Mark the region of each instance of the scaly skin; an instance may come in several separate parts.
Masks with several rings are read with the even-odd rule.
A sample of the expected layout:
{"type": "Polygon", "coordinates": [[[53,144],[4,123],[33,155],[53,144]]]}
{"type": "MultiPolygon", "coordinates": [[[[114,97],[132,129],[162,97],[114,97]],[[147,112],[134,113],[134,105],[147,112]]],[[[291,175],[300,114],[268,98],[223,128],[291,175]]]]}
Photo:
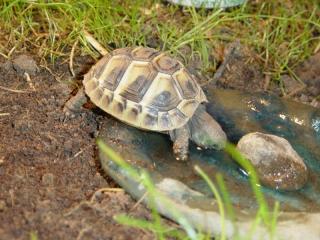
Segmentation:
{"type": "Polygon", "coordinates": [[[186,125],[181,128],[171,131],[170,134],[172,141],[174,142],[173,146],[173,150],[176,160],[183,161],[187,160],[188,159],[189,145],[189,141],[190,135],[187,123],[186,125]]]}
{"type": "Polygon", "coordinates": [[[87,102],[87,98],[84,91],[83,87],[81,88],[80,88],[76,95],[70,98],[66,103],[63,109],[63,111],[67,117],[71,116],[78,112],[81,112],[83,104],[87,102]]]}

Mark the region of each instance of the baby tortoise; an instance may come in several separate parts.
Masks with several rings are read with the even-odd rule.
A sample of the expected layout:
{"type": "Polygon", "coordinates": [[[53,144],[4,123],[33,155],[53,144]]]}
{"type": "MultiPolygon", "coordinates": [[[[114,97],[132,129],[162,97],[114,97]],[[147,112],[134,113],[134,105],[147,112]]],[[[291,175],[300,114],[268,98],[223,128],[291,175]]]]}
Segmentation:
{"type": "Polygon", "coordinates": [[[87,101],[86,94],[94,104],[109,114],[122,121],[137,128],[165,133],[169,134],[173,143],[173,150],[177,160],[184,160],[188,159],[189,138],[200,147],[222,149],[226,142],[226,135],[218,123],[207,113],[204,105],[207,101],[205,94],[195,79],[180,62],[164,53],[151,48],[143,47],[128,47],[114,50],[110,53],[106,53],[90,70],[84,77],[83,83],[84,87],[80,89],[78,93],[65,104],[64,111],[68,114],[79,111],[83,104],[87,101]]]}

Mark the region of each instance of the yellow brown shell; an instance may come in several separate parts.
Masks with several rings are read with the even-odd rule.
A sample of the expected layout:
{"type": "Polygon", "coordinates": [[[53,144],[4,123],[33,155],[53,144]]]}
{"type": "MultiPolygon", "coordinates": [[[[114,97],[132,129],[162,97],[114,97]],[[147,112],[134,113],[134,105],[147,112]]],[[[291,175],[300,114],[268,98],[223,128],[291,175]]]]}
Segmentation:
{"type": "Polygon", "coordinates": [[[181,63],[171,57],[152,48],[140,47],[134,48],[123,48],[115,50],[98,61],[84,77],[84,83],[85,91],[92,102],[109,114],[130,125],[143,129],[158,131],[167,131],[182,127],[193,115],[200,103],[207,101],[204,92],[193,77],[181,63]]]}

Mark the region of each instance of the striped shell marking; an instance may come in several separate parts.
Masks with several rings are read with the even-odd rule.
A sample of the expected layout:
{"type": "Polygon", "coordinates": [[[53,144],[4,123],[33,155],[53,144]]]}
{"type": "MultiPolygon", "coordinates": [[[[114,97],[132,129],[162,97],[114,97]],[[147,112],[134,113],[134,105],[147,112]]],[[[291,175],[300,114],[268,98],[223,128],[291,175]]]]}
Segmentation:
{"type": "Polygon", "coordinates": [[[201,88],[192,76],[180,62],[163,53],[151,48],[139,47],[135,48],[126,48],[118,49],[112,52],[98,61],[84,77],[85,92],[90,98],[92,102],[105,111],[113,116],[126,123],[139,128],[156,131],[166,131],[178,128],[184,125],[192,116],[200,103],[207,101],[205,96],[201,88]]]}

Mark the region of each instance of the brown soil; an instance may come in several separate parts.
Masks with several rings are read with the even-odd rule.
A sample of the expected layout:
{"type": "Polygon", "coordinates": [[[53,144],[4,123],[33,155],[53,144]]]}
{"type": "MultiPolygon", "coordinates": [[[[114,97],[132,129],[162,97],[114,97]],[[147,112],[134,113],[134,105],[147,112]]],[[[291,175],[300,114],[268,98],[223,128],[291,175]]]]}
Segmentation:
{"type": "Polygon", "coordinates": [[[292,79],[286,75],[283,76],[283,81],[288,93],[296,100],[305,103],[310,103],[312,106],[320,108],[320,51],[296,67],[294,70],[297,80],[292,79]],[[291,95],[290,93],[295,93],[291,95]]]}
{"type": "MultiPolygon", "coordinates": [[[[101,120],[105,115],[88,111],[77,118],[65,121],[62,106],[71,95],[68,85],[56,81],[60,78],[55,77],[46,69],[39,66],[35,73],[30,71],[31,84],[27,81],[23,69],[29,70],[22,65],[20,70],[17,61],[5,61],[1,58],[0,73],[0,86],[9,89],[0,89],[0,219],[0,239],[30,239],[30,232],[36,233],[39,239],[154,239],[151,233],[117,224],[113,219],[114,215],[124,213],[145,218],[150,218],[147,209],[140,205],[131,210],[135,203],[125,192],[108,192],[102,195],[99,189],[117,187],[114,182],[102,173],[96,156],[95,137],[101,120]],[[17,92],[16,90],[26,90],[30,92],[17,92]]],[[[68,64],[57,64],[51,69],[56,76],[61,76],[65,72],[64,79],[68,78],[68,64]]],[[[76,68],[79,75],[88,68],[89,64],[79,59],[81,67],[76,68]]]]}

